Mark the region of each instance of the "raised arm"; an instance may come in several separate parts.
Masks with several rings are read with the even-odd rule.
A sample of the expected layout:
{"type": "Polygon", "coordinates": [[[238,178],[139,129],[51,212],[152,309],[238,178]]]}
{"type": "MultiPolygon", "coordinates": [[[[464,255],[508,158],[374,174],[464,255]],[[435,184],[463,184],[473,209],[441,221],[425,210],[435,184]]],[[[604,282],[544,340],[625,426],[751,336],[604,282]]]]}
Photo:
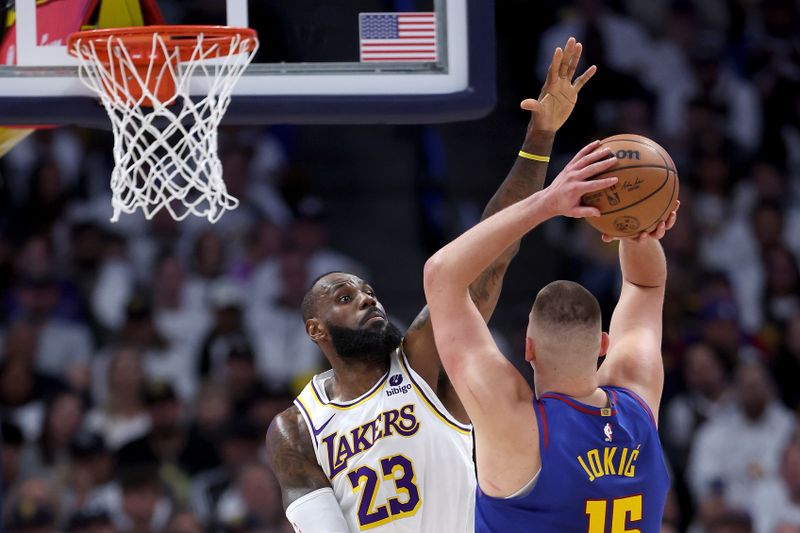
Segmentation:
{"type": "Polygon", "coordinates": [[[443,365],[476,430],[479,483],[484,491],[495,496],[505,496],[522,486],[539,469],[536,454],[530,454],[530,449],[539,446],[534,432],[521,438],[515,428],[521,424],[535,428],[531,389],[523,378],[497,348],[477,305],[469,295],[469,285],[509,247],[541,222],[556,215],[580,217],[600,214],[595,208],[579,206],[583,194],[610,186],[617,178],[584,181],[614,165],[609,149],[596,150],[600,144],[594,142],[581,151],[548,188],[514,204],[475,226],[432,256],[425,265],[424,284],[436,345],[443,365]],[[532,464],[514,462],[521,458],[534,458],[532,464]]]}
{"type": "Polygon", "coordinates": [[[295,405],[274,418],[269,427],[266,438],[267,460],[278,480],[282,493],[284,507],[288,517],[296,531],[307,533],[347,533],[349,529],[331,487],[329,480],[316,461],[312,443],[299,410],[295,405]]]}
{"type": "MultiPolygon", "coordinates": [[[[556,48],[550,68],[538,99],[525,99],[520,107],[531,112],[531,118],[521,150],[509,173],[486,207],[481,221],[541,189],[544,182],[555,133],[565,122],[575,106],[580,89],[594,74],[596,69],[593,65],[572,82],[582,51],[582,45],[570,37],[564,49],[556,48]]],[[[442,366],[434,343],[429,314],[426,306],[413,322],[404,339],[404,346],[412,367],[436,390],[442,366]]],[[[513,241],[470,283],[470,295],[483,319],[488,322],[497,303],[506,269],[519,248],[519,242],[513,241]]],[[[448,407],[458,412],[458,406],[454,407],[448,398],[442,398],[448,407]]]]}
{"type": "Polygon", "coordinates": [[[659,240],[676,222],[676,211],[652,233],[641,235],[634,239],[620,240],[619,253],[623,282],[620,298],[612,316],[609,334],[610,340],[607,356],[599,371],[600,384],[625,387],[636,393],[644,399],[657,419],[664,378],[661,354],[662,326],[662,313],[667,272],[665,256],[659,240]]]}

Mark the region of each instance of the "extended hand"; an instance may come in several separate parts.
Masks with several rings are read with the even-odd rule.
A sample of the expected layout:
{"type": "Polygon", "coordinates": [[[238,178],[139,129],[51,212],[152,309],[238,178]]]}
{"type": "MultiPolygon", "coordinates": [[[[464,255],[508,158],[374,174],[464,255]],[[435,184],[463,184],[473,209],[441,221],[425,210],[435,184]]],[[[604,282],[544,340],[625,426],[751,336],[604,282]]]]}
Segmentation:
{"type": "Polygon", "coordinates": [[[577,101],[578,93],[584,85],[595,73],[597,69],[593,64],[585,72],[572,82],[582,51],[582,44],[577,42],[574,37],[570,37],[563,50],[559,46],[554,52],[552,61],[548,71],[546,79],[538,99],[527,99],[522,102],[521,107],[526,110],[531,111],[533,128],[539,130],[555,132],[562,126],[570,115],[577,101]]]}
{"type": "MultiPolygon", "coordinates": [[[[677,218],[677,212],[680,206],[680,201],[676,199],[676,205],[674,210],[670,214],[666,220],[660,222],[654,229],[649,232],[644,232],[632,237],[626,237],[626,239],[641,242],[650,239],[654,239],[659,240],[663,238],[668,230],[669,230],[675,225],[677,218]]],[[[619,240],[619,237],[613,237],[603,233],[602,238],[603,242],[611,242],[614,240],[619,240]]]]}
{"type": "Polygon", "coordinates": [[[602,213],[595,207],[581,205],[581,197],[585,194],[597,191],[613,185],[618,181],[617,177],[589,180],[594,176],[604,172],[609,169],[617,162],[610,149],[606,148],[600,149],[600,141],[594,141],[579,151],[548,187],[541,191],[549,217],[560,215],[577,218],[598,216],[602,213]]]}

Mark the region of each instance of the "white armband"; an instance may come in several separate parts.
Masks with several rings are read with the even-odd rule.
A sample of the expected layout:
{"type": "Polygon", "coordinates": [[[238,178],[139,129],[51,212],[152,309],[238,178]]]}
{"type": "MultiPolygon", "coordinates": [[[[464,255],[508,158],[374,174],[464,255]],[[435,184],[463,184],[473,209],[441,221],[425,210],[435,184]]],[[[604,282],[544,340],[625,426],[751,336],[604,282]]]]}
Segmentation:
{"type": "Polygon", "coordinates": [[[331,488],[322,488],[305,495],[291,503],[286,510],[286,515],[296,533],[349,533],[349,527],[336,498],[331,488]]]}

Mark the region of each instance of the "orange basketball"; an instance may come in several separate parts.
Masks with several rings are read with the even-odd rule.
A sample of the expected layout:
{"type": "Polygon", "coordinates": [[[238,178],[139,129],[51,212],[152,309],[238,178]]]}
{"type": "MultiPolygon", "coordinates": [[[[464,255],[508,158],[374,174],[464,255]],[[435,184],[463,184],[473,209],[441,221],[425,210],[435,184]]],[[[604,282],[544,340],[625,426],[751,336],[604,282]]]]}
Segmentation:
{"type": "Polygon", "coordinates": [[[611,236],[622,237],[632,236],[642,232],[653,230],[659,222],[666,219],[675,208],[679,189],[679,181],[674,162],[667,152],[659,145],[646,137],[632,134],[622,134],[609,137],[601,141],[601,147],[611,148],[618,162],[609,170],[591,179],[596,179],[614,176],[618,178],[618,183],[606,189],[584,195],[581,204],[599,208],[602,216],[586,218],[588,222],[598,230],[611,236]]]}

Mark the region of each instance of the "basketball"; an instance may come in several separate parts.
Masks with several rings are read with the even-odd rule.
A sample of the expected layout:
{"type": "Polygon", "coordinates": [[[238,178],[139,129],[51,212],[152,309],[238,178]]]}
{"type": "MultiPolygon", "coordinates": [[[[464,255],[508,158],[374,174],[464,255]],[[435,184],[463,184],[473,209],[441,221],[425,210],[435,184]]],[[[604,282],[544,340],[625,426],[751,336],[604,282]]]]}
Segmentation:
{"type": "Polygon", "coordinates": [[[631,134],[621,134],[602,139],[601,146],[612,150],[617,162],[611,169],[591,179],[597,179],[615,176],[620,180],[612,187],[583,195],[582,205],[597,207],[602,216],[586,218],[587,222],[603,233],[617,237],[626,237],[653,230],[659,222],[667,218],[676,205],[679,189],[679,180],[673,160],[662,147],[647,137],[631,134]]]}

